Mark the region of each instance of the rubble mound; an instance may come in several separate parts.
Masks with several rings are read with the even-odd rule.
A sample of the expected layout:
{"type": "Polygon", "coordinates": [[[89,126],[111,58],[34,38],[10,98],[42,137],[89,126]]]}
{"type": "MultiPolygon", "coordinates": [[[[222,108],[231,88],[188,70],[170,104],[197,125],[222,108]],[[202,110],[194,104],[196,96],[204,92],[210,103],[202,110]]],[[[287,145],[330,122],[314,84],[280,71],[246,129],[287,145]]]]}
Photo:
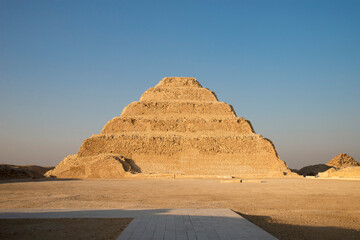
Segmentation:
{"type": "Polygon", "coordinates": [[[125,172],[148,174],[218,175],[244,176],[249,175],[255,177],[274,176],[278,177],[291,173],[285,163],[280,159],[272,142],[255,133],[249,121],[237,116],[231,105],[219,101],[215,93],[203,87],[195,78],[175,77],[163,78],[155,87],[147,90],[141,97],[139,101],[131,103],[124,109],[119,117],[115,117],[106,124],[100,134],[94,135],[84,141],[78,153],[65,158],[49,175],[57,177],[84,178],[112,178],[124,176],[125,172]],[[132,167],[128,169],[126,163],[132,163],[132,167]],[[120,156],[127,160],[122,160],[120,156]]]}
{"type": "Polygon", "coordinates": [[[326,171],[334,167],[329,166],[325,164],[315,164],[317,165],[312,165],[304,167],[299,170],[299,174],[305,176],[317,176],[318,174],[318,173],[326,171]]]}
{"type": "Polygon", "coordinates": [[[341,153],[335,157],[327,163],[328,166],[332,166],[336,168],[342,168],[352,166],[359,166],[359,163],[354,160],[354,158],[353,158],[347,154],[343,153],[341,153]]]}
{"type": "Polygon", "coordinates": [[[0,164],[0,179],[4,180],[7,179],[29,178],[35,179],[40,178],[44,178],[44,174],[48,171],[54,168],[52,167],[44,167],[33,165],[26,165],[22,166],[20,165],[16,165],[0,164]]]}
{"type": "Polygon", "coordinates": [[[360,166],[349,166],[351,167],[346,167],[339,169],[332,168],[322,173],[319,173],[319,177],[330,178],[360,178],[360,166]]]}
{"type": "Polygon", "coordinates": [[[126,159],[122,156],[107,154],[101,154],[94,156],[79,157],[76,155],[70,155],[65,158],[55,169],[49,171],[44,175],[47,177],[70,178],[120,178],[124,176],[126,172],[130,172],[134,173],[138,172],[137,167],[130,161],[126,159]]]}

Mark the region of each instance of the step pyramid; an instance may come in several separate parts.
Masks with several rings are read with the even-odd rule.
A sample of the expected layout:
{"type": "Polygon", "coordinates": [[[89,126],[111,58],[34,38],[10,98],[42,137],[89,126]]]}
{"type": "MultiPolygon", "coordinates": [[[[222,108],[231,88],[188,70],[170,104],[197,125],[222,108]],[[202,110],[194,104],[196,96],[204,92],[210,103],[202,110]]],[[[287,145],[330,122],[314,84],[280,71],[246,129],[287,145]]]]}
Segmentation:
{"type": "Polygon", "coordinates": [[[84,141],[77,155],[71,155],[66,158],[52,171],[47,174],[57,177],[110,177],[123,176],[125,172],[148,174],[218,175],[246,176],[283,176],[290,172],[285,163],[281,161],[272,142],[255,133],[250,122],[241,117],[237,117],[231,105],[218,101],[216,94],[203,86],[194,78],[176,77],[168,77],[163,79],[153,88],[148,89],[141,97],[139,101],[131,103],[124,109],[119,117],[115,117],[106,124],[100,134],[94,135],[84,141]]]}

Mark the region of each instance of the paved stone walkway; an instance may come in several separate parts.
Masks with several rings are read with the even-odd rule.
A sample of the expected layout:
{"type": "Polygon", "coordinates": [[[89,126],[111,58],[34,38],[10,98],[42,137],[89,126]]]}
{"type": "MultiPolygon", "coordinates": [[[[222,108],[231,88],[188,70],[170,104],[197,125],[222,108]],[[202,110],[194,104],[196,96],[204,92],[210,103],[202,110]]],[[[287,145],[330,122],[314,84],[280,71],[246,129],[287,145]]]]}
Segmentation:
{"type": "Polygon", "coordinates": [[[136,217],[129,225],[117,240],[145,240],[149,239],[158,240],[206,240],[229,239],[274,240],[276,238],[232,211],[229,209],[171,209],[166,212],[154,214],[148,214],[136,217]]]}
{"type": "Polygon", "coordinates": [[[276,238],[229,209],[113,209],[105,210],[101,209],[97,210],[92,209],[86,210],[41,210],[21,209],[9,210],[0,210],[0,218],[97,218],[135,218],[128,226],[119,237],[118,240],[144,240],[148,239],[175,240],[210,240],[221,239],[230,240],[234,239],[269,240],[275,240],[276,238]]]}

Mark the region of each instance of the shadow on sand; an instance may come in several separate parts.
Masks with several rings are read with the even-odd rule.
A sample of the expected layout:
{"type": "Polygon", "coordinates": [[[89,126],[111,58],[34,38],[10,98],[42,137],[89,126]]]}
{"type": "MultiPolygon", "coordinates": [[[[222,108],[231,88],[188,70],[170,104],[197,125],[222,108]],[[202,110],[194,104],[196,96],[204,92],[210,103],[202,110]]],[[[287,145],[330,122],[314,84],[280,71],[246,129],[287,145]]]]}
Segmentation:
{"type": "Polygon", "coordinates": [[[69,181],[80,180],[82,179],[68,178],[33,178],[17,178],[15,179],[2,179],[0,180],[0,184],[18,183],[27,182],[45,182],[62,181],[69,181]]]}
{"type": "Polygon", "coordinates": [[[308,239],[325,240],[360,239],[360,231],[352,229],[347,229],[338,227],[328,226],[308,226],[285,224],[276,222],[269,216],[248,215],[238,212],[234,211],[248,220],[271,234],[281,240],[306,240],[308,239]]]}
{"type": "MultiPolygon", "coordinates": [[[[281,240],[285,240],[289,239],[293,240],[314,239],[320,240],[325,239],[360,239],[360,231],[352,229],[346,229],[338,227],[302,226],[278,223],[268,216],[260,216],[243,214],[238,212],[234,212],[281,240]]],[[[176,225],[178,220],[183,221],[180,216],[171,211],[175,209],[115,209],[93,210],[72,210],[62,211],[40,210],[36,212],[14,212],[10,210],[7,212],[0,212],[0,218],[6,218],[10,219],[21,218],[102,218],[132,218],[140,216],[166,214],[167,218],[166,224],[168,224],[169,218],[171,223],[176,225]]],[[[234,228],[233,221],[238,221],[243,222],[241,227],[237,230],[239,234],[239,238],[245,226],[249,226],[249,223],[243,219],[221,216],[207,216],[205,211],[205,214],[201,216],[196,216],[195,219],[191,219],[191,221],[204,219],[203,221],[209,225],[203,227],[213,229],[219,226],[223,229],[230,225],[234,228]]],[[[146,221],[138,224],[139,229],[145,229],[146,221]]],[[[193,233],[197,233],[195,228],[193,233]]],[[[225,228],[224,235],[227,230],[225,228]]],[[[220,238],[221,239],[228,239],[226,238],[220,238]]]]}
{"type": "MultiPolygon", "coordinates": [[[[106,218],[115,219],[124,218],[126,219],[133,218],[133,220],[124,231],[122,235],[119,239],[212,239],[251,239],[274,240],[276,239],[265,231],[264,231],[229,209],[109,209],[53,210],[44,209],[30,210],[10,210],[0,211],[0,218],[3,223],[9,225],[17,219],[25,219],[28,223],[36,222],[40,219],[49,219],[49,223],[53,219],[78,219],[82,218],[93,219],[101,219],[106,218]]],[[[81,233],[77,232],[76,239],[83,239],[80,235],[81,233]]],[[[97,236],[90,239],[101,239],[101,236],[97,236]]],[[[72,239],[74,239],[74,233],[72,233],[72,239]]],[[[47,225],[46,221],[42,223],[47,225]]],[[[0,228],[0,237],[1,235],[1,226],[0,228]]]]}

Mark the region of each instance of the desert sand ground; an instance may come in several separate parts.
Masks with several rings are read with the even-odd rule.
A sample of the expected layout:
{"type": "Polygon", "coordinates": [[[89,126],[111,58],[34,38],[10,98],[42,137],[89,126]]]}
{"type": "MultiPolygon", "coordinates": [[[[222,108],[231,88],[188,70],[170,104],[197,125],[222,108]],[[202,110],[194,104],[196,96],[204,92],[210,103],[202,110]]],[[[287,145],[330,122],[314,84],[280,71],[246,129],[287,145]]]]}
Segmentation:
{"type": "Polygon", "coordinates": [[[64,218],[62,219],[0,219],[0,239],[5,240],[15,240],[20,239],[24,240],[45,239],[57,240],[68,239],[94,239],[94,236],[102,236],[96,239],[109,240],[116,239],[131,221],[133,219],[127,218],[64,218]]]}
{"type": "Polygon", "coordinates": [[[81,209],[136,208],[228,208],[232,209],[280,239],[360,239],[360,181],[331,180],[321,179],[268,179],[261,183],[222,183],[217,179],[159,179],[86,180],[17,180],[0,182],[0,209],[21,209],[25,208],[42,209],[77,208],[81,209]]]}

